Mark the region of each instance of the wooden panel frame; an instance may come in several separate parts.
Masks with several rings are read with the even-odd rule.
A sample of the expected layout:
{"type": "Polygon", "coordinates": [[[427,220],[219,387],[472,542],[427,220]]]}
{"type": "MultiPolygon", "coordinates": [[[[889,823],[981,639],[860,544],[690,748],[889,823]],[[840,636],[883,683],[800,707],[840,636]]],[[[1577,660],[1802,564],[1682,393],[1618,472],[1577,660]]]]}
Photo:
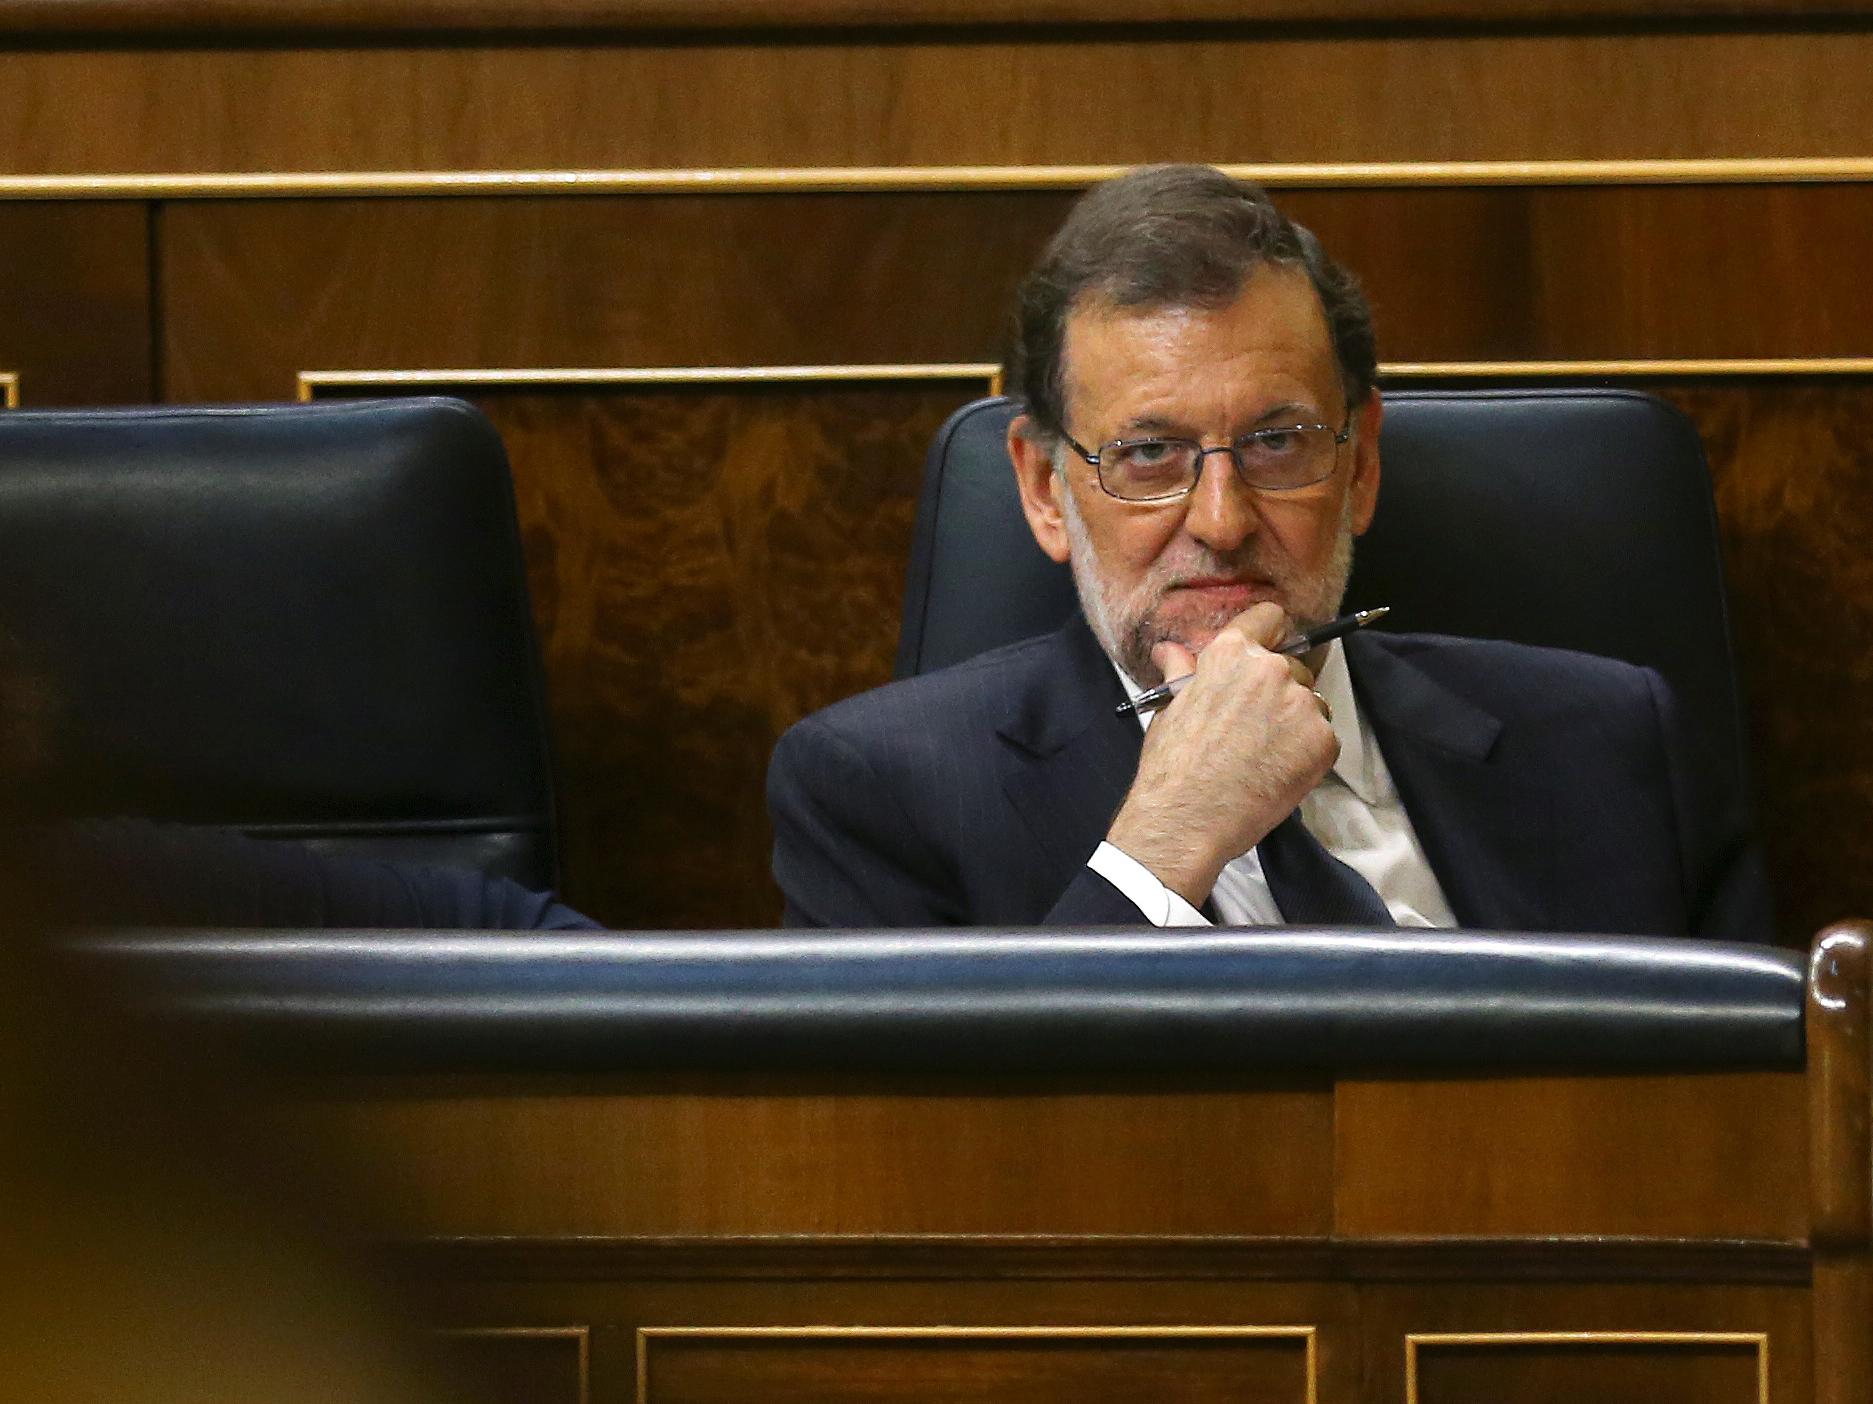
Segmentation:
{"type": "Polygon", "coordinates": [[[640,1327],[636,1334],[636,1377],[635,1404],[649,1404],[649,1353],[651,1340],[662,1338],[865,1340],[876,1339],[939,1340],[1182,1339],[1300,1339],[1305,1346],[1305,1404],[1318,1404],[1318,1327],[1254,1325],[1005,1326],[702,1326],[640,1327]]]}
{"type": "MultiPolygon", "coordinates": [[[[713,385],[914,379],[984,379],[991,395],[1004,393],[1005,368],[995,362],[786,366],[493,368],[382,370],[304,370],[297,373],[295,395],[300,402],[312,402],[321,390],[359,390],[382,386],[404,391],[424,387],[550,388],[619,385],[713,385]]],[[[1381,362],[1376,370],[1381,381],[1500,379],[1873,375],[1873,357],[1859,358],[1812,358],[1555,361],[1381,362]]],[[[0,375],[9,408],[17,404],[17,376],[0,375]]]]}
{"type": "Polygon", "coordinates": [[[382,386],[404,391],[422,387],[563,388],[578,386],[709,386],[910,380],[984,380],[991,395],[1002,393],[1003,367],[995,362],[963,363],[771,366],[460,369],[302,371],[297,374],[296,396],[302,403],[314,400],[321,389],[367,389],[382,386]]]}
{"type": "Polygon", "coordinates": [[[1829,358],[1694,359],[1643,359],[1587,361],[1492,361],[1380,363],[1378,373],[1381,380],[1476,379],[1679,378],[1705,377],[1842,376],[1873,375],[1873,357],[1829,358]]]}
{"type": "Polygon", "coordinates": [[[1406,1404],[1420,1404],[1417,1357],[1421,1347],[1458,1346],[1615,1345],[1753,1345],[1757,1353],[1758,1404],[1769,1404],[1769,1338],[1766,1332],[1597,1331],[1530,1331],[1526,1332],[1484,1332],[1412,1333],[1405,1337],[1406,1404]]]}
{"type": "MultiPolygon", "coordinates": [[[[263,33],[310,31],[319,34],[540,31],[618,28],[672,29],[749,27],[759,29],[849,25],[1115,25],[1152,23],[1161,16],[1135,0],[1078,0],[1044,5],[1028,0],[928,0],[881,9],[862,0],[735,0],[705,4],[692,0],[504,0],[381,0],[367,5],[344,0],[14,0],[0,19],[0,31],[31,35],[193,35],[221,29],[263,33]]],[[[1176,18],[1189,23],[1300,23],[1352,19],[1424,25],[1478,20],[1522,26],[1593,18],[1602,22],[1650,20],[1663,12],[1675,20],[1769,18],[1806,14],[1864,14],[1865,0],[1797,3],[1772,0],[1680,0],[1669,6],[1626,0],[1368,0],[1328,5],[1316,0],[1256,0],[1249,4],[1205,0],[1184,7],[1176,18]]]]}
{"type": "Polygon", "coordinates": [[[585,1325],[570,1325],[561,1327],[456,1327],[439,1329],[436,1334],[445,1338],[490,1339],[576,1339],[578,1363],[578,1404],[591,1404],[590,1367],[590,1327],[585,1325]]]}
{"type": "MultiPolygon", "coordinates": [[[[533,170],[131,173],[100,175],[0,175],[0,200],[448,196],[616,194],[881,192],[1080,189],[1122,175],[1131,165],[1074,165],[833,167],[635,170],[533,170]]],[[[1873,182],[1873,157],[1771,158],[1220,164],[1217,169],[1272,189],[1334,188],[1862,183],[1873,182]]]]}

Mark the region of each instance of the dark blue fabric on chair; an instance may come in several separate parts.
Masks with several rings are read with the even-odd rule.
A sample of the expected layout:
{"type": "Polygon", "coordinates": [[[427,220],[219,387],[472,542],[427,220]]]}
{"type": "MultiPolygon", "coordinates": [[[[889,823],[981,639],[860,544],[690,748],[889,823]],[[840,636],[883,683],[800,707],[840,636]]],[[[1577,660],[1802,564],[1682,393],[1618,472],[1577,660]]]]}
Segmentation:
{"type": "Polygon", "coordinates": [[[64,815],[126,815],[306,840],[327,851],[474,868],[539,889],[554,885],[556,863],[542,682],[505,450],[485,416],[458,399],[411,398],[278,406],[145,408],[0,414],[0,623],[18,639],[20,663],[44,679],[57,716],[45,791],[64,815]]]}
{"type": "MultiPolygon", "coordinates": [[[[1698,761],[1715,794],[1747,796],[1750,786],[1730,642],[1720,543],[1707,467],[1694,426],[1679,410],[1656,397],[1631,391],[1559,389],[1535,391],[1407,391],[1386,393],[1380,498],[1373,526],[1357,545],[1347,608],[1386,604],[1394,610],[1380,627],[1568,648],[1655,667],[1671,685],[1699,751],[1698,761]]],[[[943,426],[929,452],[911,556],[896,674],[911,677],[1058,627],[1077,605],[1069,572],[1038,550],[1022,517],[1004,439],[1019,403],[999,396],[965,405],[943,426]]]]}

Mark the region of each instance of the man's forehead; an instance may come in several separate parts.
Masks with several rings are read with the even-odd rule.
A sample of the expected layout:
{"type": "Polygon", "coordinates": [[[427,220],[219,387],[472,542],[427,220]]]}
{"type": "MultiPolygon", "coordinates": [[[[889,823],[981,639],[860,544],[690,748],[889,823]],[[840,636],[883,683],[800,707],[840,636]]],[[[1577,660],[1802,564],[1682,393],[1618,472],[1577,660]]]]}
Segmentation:
{"type": "Polygon", "coordinates": [[[1076,302],[1065,323],[1062,353],[1064,387],[1070,397],[1088,376],[1098,382],[1162,372],[1175,375],[1180,366],[1193,363],[1206,367],[1240,358],[1244,365],[1280,366],[1308,381],[1323,379],[1322,392],[1338,383],[1330,330],[1318,294],[1303,269],[1263,263],[1246,278],[1234,298],[1220,303],[1126,306],[1103,294],[1089,294],[1076,302]]]}

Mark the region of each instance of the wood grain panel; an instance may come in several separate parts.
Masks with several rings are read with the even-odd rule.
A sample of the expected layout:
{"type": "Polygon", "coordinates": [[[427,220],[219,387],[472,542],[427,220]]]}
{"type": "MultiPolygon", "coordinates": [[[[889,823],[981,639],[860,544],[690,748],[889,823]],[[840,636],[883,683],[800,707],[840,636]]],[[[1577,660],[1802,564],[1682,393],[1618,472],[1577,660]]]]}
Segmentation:
{"type": "MultiPolygon", "coordinates": [[[[179,400],[284,398],[300,370],[369,367],[772,364],[1002,360],[1011,292],[1071,201],[1071,191],[177,202],[163,208],[166,397],[179,400]]],[[[1382,350],[1389,361],[1863,355],[1873,351],[1873,287],[1824,271],[1873,261],[1873,185],[1286,191],[1280,199],[1362,277],[1375,303],[1382,350]]]]}
{"type": "Polygon", "coordinates": [[[1826,272],[1838,256],[1852,266],[1873,259],[1873,185],[1282,191],[1277,199],[1362,278],[1373,300],[1383,359],[1394,361],[1732,358],[1783,356],[1857,356],[1873,351],[1873,288],[1826,272]]]}
{"type": "Polygon", "coordinates": [[[997,1333],[992,1329],[883,1334],[830,1330],[801,1333],[646,1333],[641,1348],[640,1404],[887,1404],[939,1398],[959,1404],[1068,1404],[1093,1399],[1134,1399],[1211,1404],[1314,1404],[1308,1337],[1199,1332],[1128,1334],[1112,1331],[997,1333]]]}
{"type": "Polygon", "coordinates": [[[586,1327],[558,1328],[506,1328],[454,1330],[438,1333],[445,1357],[472,1390],[472,1397],[486,1404],[587,1404],[589,1395],[586,1327]]]}
{"type": "Polygon", "coordinates": [[[166,208],[164,280],[169,399],[288,398],[300,370],[374,368],[843,364],[999,361],[1013,287],[1072,199],[1069,193],[711,196],[182,203],[166,208]]]}
{"type": "Polygon", "coordinates": [[[646,1087],[586,1083],[518,1090],[464,1088],[304,1103],[291,1113],[299,1132],[358,1168],[387,1200],[387,1231],[397,1235],[606,1236],[860,1234],[1325,1234],[1330,1218],[1331,1097],[1325,1090],[1197,1091],[1168,1087],[1086,1092],[1002,1085],[993,1093],[909,1086],[895,1094],[823,1087],[749,1089],[745,1080],[646,1087]]]}
{"type": "MultiPolygon", "coordinates": [[[[1770,1404],[1809,1404],[1815,1382],[1810,1363],[1808,1295],[1805,1291],[1714,1283],[1649,1286],[1609,1283],[1541,1287],[1480,1281],[1460,1286],[1419,1283],[1363,1287],[1359,1293],[1365,1400],[1407,1401],[1408,1338],[1479,1334],[1572,1333],[1766,1337],[1770,1404]]],[[[1715,1341],[1619,1345],[1605,1341],[1572,1348],[1556,1343],[1518,1344],[1505,1340],[1501,1345],[1474,1347],[1438,1342],[1418,1346],[1420,1404],[1580,1401],[1614,1404],[1680,1400],[1758,1400],[1756,1345],[1715,1341]]]]}
{"type": "Polygon", "coordinates": [[[1588,1079],[1558,1077],[1341,1082],[1336,1086],[1337,1232],[1349,1236],[1630,1235],[1656,1237],[1801,1240],[1806,1234],[1806,1102],[1799,1074],[1762,1074],[1588,1079]]]}
{"type": "Polygon", "coordinates": [[[22,47],[0,54],[0,170],[17,173],[160,171],[368,170],[1128,163],[1154,160],[1327,161],[1863,155],[1873,120],[1873,35],[1854,27],[1536,33],[1202,29],[1159,25],[1127,32],[1010,30],[997,33],[803,33],[776,40],[590,36],[581,44],[422,43],[288,47],[22,47]],[[1176,96],[1144,103],[1119,97],[1143,91],[1176,96]]]}
{"type": "Polygon", "coordinates": [[[152,396],[149,213],[142,203],[113,201],[93,203],[32,202],[0,205],[0,317],[0,367],[18,374],[33,406],[148,402],[152,396]]]}
{"type": "Polygon", "coordinates": [[[1573,1404],[1589,1398],[1597,1404],[1766,1404],[1766,1366],[1759,1343],[1704,1339],[1622,1341],[1616,1338],[1585,1342],[1529,1341],[1424,1341],[1416,1352],[1416,1387],[1407,1393],[1408,1404],[1493,1404],[1504,1399],[1524,1404],[1573,1404]]]}
{"type": "Polygon", "coordinates": [[[1873,525],[1873,381],[1795,382],[1689,387],[1664,391],[1696,419],[1710,457],[1729,572],[1732,622],[1757,768],[1759,826],[1785,941],[1802,945],[1828,921],[1873,913],[1873,868],[1865,858],[1873,828],[1873,736],[1862,722],[1868,696],[1873,696],[1873,571],[1865,547],[1873,525]]]}

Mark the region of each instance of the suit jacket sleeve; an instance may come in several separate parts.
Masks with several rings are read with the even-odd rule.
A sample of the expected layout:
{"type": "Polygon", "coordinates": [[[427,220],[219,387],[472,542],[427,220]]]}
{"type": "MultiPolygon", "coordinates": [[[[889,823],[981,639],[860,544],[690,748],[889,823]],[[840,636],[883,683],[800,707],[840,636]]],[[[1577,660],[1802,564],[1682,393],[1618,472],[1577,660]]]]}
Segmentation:
{"type": "Polygon", "coordinates": [[[74,925],[289,929],[594,930],[604,928],[544,894],[474,872],[323,855],[296,843],[260,841],[224,832],[126,819],[63,825],[42,836],[33,853],[58,917],[74,925]]]}
{"type": "MultiPolygon", "coordinates": [[[[979,910],[960,867],[958,845],[985,840],[981,834],[936,831],[927,814],[921,826],[906,809],[895,785],[860,747],[815,716],[789,729],[775,749],[768,776],[768,800],[774,828],[773,872],[786,900],[784,921],[787,926],[848,928],[933,927],[995,923],[979,910]]],[[[1100,875],[1082,867],[1038,924],[1063,926],[1142,925],[1146,919],[1135,905],[1100,875]]]]}
{"type": "Polygon", "coordinates": [[[1665,760],[1680,837],[1683,883],[1691,933],[1708,939],[1770,943],[1777,937],[1773,902],[1745,793],[1722,790],[1689,763],[1691,749],[1673,695],[1661,676],[1651,669],[1643,669],[1664,741],[1665,760]]]}

